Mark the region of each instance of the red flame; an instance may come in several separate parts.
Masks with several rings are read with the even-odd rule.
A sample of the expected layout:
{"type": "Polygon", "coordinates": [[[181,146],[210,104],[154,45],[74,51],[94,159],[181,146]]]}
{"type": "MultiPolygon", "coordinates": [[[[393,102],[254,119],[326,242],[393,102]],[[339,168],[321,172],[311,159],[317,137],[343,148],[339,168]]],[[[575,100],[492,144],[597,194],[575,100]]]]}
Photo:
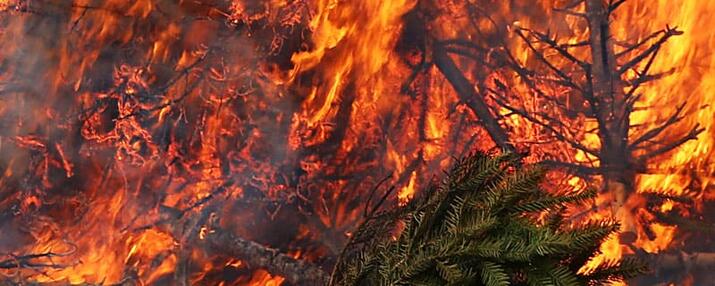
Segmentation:
{"type": "MultiPolygon", "coordinates": [[[[364,210],[371,189],[388,174],[387,184],[397,186],[392,201],[406,203],[452,162],[452,156],[495,147],[478,118],[433,64],[430,48],[433,41],[455,39],[475,42],[477,33],[500,36],[520,64],[533,65],[535,54],[512,32],[519,28],[556,27],[562,42],[575,45],[589,33],[577,16],[556,14],[551,8],[564,1],[532,1],[527,8],[507,1],[489,1],[488,18],[469,8],[472,1],[363,0],[179,1],[151,0],[127,1],[21,1],[3,0],[0,9],[0,206],[13,211],[8,226],[0,224],[0,231],[12,228],[19,238],[7,248],[0,238],[0,253],[58,253],[52,262],[62,266],[39,272],[21,270],[21,277],[37,282],[116,283],[131,276],[145,284],[162,284],[188,263],[188,280],[194,283],[210,280],[220,285],[280,285],[285,279],[234,259],[199,249],[191,241],[205,239],[212,223],[311,260],[336,254],[364,210]],[[228,272],[237,277],[216,278],[228,272]]],[[[652,159],[636,177],[635,188],[639,194],[658,192],[677,196],[701,193],[693,199],[698,207],[713,196],[715,129],[715,56],[715,34],[702,31],[714,25],[715,1],[665,1],[628,0],[613,17],[613,37],[636,42],[667,25],[678,27],[686,33],[662,48],[651,69],[664,77],[647,85],[629,120],[641,128],[628,135],[637,137],[668,119],[677,103],[686,102],[672,139],[698,126],[705,130],[678,148],[652,159]]],[[[595,167],[602,165],[595,155],[549,140],[551,132],[489,101],[515,146],[529,151],[529,163],[556,158],[595,167]]],[[[679,247],[679,227],[656,223],[656,215],[676,211],[678,202],[666,201],[654,211],[647,209],[643,195],[632,195],[616,216],[638,233],[634,246],[652,254],[679,247]]],[[[490,83],[473,89],[502,88],[521,95],[519,103],[536,111],[544,101],[515,77],[498,69],[483,71],[490,64],[454,54],[453,58],[469,80],[490,83]]],[[[558,118],[580,130],[572,136],[586,149],[600,149],[595,122],[578,113],[558,118]]],[[[630,253],[615,236],[601,246],[602,253],[589,266],[630,253]]],[[[605,192],[594,203],[597,208],[582,219],[612,217],[612,194],[605,192]]],[[[542,88],[577,110],[582,101],[563,87],[546,85],[542,88]]],[[[592,180],[554,172],[553,186],[586,187],[592,180]]],[[[550,54],[559,68],[568,62],[550,54]]],[[[578,57],[589,58],[586,52],[576,52],[578,57]]]]}

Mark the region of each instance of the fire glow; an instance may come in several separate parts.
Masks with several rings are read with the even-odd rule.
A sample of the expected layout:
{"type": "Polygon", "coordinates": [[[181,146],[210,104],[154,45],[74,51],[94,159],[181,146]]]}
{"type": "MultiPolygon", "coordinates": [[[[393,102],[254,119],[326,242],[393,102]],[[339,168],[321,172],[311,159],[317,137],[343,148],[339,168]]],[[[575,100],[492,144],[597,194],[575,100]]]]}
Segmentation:
{"type": "MultiPolygon", "coordinates": [[[[590,266],[641,251],[652,254],[683,249],[689,236],[677,226],[656,222],[656,218],[677,212],[686,217],[702,217],[706,203],[714,200],[715,92],[715,33],[708,32],[714,25],[715,2],[687,0],[628,0],[614,13],[610,29],[619,63],[648,49],[648,44],[629,49],[629,44],[645,41],[651,45],[674,27],[683,34],[659,46],[656,56],[623,71],[625,79],[636,79],[646,66],[654,76],[642,85],[629,117],[628,139],[646,138],[629,150],[632,158],[648,158],[633,164],[633,187],[621,204],[607,177],[600,175],[601,159],[587,150],[602,150],[597,121],[587,115],[585,99],[548,74],[531,86],[494,55],[509,52],[514,62],[534,70],[549,69],[539,62],[542,56],[561,71],[575,65],[556,51],[532,47],[525,39],[548,30],[579,59],[590,62],[591,56],[581,43],[591,35],[581,16],[554,10],[575,1],[574,11],[585,14],[585,1],[538,0],[525,6],[508,3],[520,1],[325,0],[215,1],[122,0],[28,1],[0,0],[0,206],[4,209],[0,215],[0,261],[32,252],[48,254],[42,266],[6,270],[5,275],[19,281],[82,283],[121,283],[132,279],[146,285],[183,281],[194,284],[229,285],[280,285],[286,279],[206,248],[202,243],[215,226],[276,248],[297,258],[327,266],[360,218],[371,189],[382,181],[397,188],[393,200],[396,206],[409,200],[462,153],[502,148],[472,106],[444,75],[439,62],[440,44],[468,81],[470,93],[485,97],[491,113],[508,133],[507,143],[526,155],[527,162],[561,161],[597,170],[586,175],[566,170],[553,171],[551,189],[598,187],[604,188],[587,213],[572,210],[580,219],[616,217],[633,236],[629,249],[617,235],[602,245],[602,255],[592,260],[590,266]],[[540,115],[562,107],[547,103],[555,97],[570,111],[551,114],[565,127],[546,127],[522,116],[513,107],[540,115]],[[655,206],[647,198],[651,192],[673,196],[655,206]],[[562,141],[553,134],[568,128],[577,130],[562,141]],[[694,208],[684,208],[675,197],[686,197],[694,208]],[[668,131],[648,135],[667,123],[668,131]],[[666,142],[683,140],[668,150],[666,142]]],[[[582,77],[573,67],[573,79],[582,77]]]]}

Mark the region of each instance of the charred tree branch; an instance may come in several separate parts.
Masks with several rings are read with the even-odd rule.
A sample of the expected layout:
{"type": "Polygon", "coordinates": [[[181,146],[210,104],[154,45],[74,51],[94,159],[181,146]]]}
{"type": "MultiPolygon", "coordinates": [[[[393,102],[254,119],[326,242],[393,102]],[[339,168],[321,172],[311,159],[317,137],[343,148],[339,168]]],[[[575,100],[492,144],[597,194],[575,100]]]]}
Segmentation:
{"type": "Polygon", "coordinates": [[[544,122],[536,117],[531,115],[526,111],[512,106],[506,103],[499,99],[495,98],[495,99],[499,105],[518,115],[535,124],[541,126],[546,129],[553,133],[554,137],[555,137],[561,141],[567,143],[573,147],[587,153],[597,157],[601,157],[598,152],[590,149],[576,141],[572,140],[568,138],[563,134],[559,131],[554,128],[549,122],[544,122]]]}
{"type": "MultiPolygon", "coordinates": [[[[540,97],[549,99],[553,103],[565,110],[568,110],[560,100],[554,98],[546,93],[536,84],[535,80],[543,80],[553,82],[562,86],[571,86],[572,84],[567,84],[562,80],[558,81],[551,79],[541,79],[533,75],[536,73],[521,65],[512,54],[508,48],[504,45],[505,54],[508,65],[513,71],[517,73],[520,79],[528,86],[530,90],[536,93],[540,97]]],[[[590,97],[588,91],[584,90],[582,94],[586,97],[590,104],[593,114],[596,114],[596,106],[595,101],[591,95],[590,97]]],[[[496,82],[499,87],[503,86],[506,90],[506,85],[500,82],[496,82]]],[[[591,116],[590,114],[586,114],[586,116],[591,116]]],[[[585,73],[588,74],[589,70],[585,73]]]]}
{"type": "Polygon", "coordinates": [[[555,66],[549,61],[546,58],[543,52],[539,51],[528,38],[523,32],[521,28],[517,28],[516,31],[517,35],[523,40],[538,59],[557,75],[565,81],[568,85],[570,87],[583,93],[583,88],[577,85],[570,76],[569,76],[563,71],[555,66]]]}
{"type": "Polygon", "coordinates": [[[650,130],[635,140],[630,144],[630,148],[632,149],[643,143],[652,139],[659,135],[666,129],[676,123],[680,121],[684,117],[681,117],[682,112],[686,104],[684,103],[677,107],[673,115],[670,116],[667,121],[660,126],[654,129],[650,130]]]}
{"type": "Polygon", "coordinates": [[[649,74],[641,72],[636,79],[628,80],[627,79],[626,84],[632,88],[628,90],[627,96],[631,96],[635,94],[635,90],[639,88],[642,85],[646,83],[659,80],[674,73],[676,69],[670,69],[666,71],[654,74],[649,74]]]}
{"type": "Polygon", "coordinates": [[[517,153],[515,148],[510,141],[507,134],[491,112],[482,95],[477,94],[473,86],[456,65],[441,45],[436,44],[433,53],[434,61],[436,65],[455,90],[460,97],[476,114],[483,123],[484,127],[497,145],[502,148],[510,152],[517,153]]]}
{"type": "MultiPolygon", "coordinates": [[[[579,17],[587,20],[588,18],[586,14],[579,12],[574,11],[570,9],[558,8],[554,8],[554,11],[563,13],[569,15],[579,17]]],[[[579,1],[582,2],[584,1],[579,1]]]]}
{"type": "Polygon", "coordinates": [[[543,33],[529,29],[521,28],[519,29],[527,31],[531,34],[536,36],[536,38],[561,54],[565,58],[581,67],[582,69],[586,70],[590,68],[590,64],[584,61],[577,58],[566,49],[568,46],[560,44],[555,40],[548,34],[543,33]]]}
{"type": "Polygon", "coordinates": [[[554,160],[545,160],[540,162],[543,166],[554,168],[571,170],[579,174],[584,175],[594,175],[599,174],[600,170],[596,168],[577,164],[554,160]]]}
{"type": "Polygon", "coordinates": [[[618,0],[614,2],[613,0],[609,0],[608,10],[609,14],[613,13],[616,10],[623,4],[628,1],[626,0],[618,0]]]}
{"type": "Polygon", "coordinates": [[[67,265],[57,264],[52,262],[52,258],[57,257],[65,257],[70,255],[75,252],[76,248],[73,244],[72,247],[74,248],[65,253],[46,252],[42,253],[31,254],[23,255],[18,256],[12,255],[7,259],[0,262],[0,269],[29,268],[52,268],[59,269],[64,268],[69,266],[67,265]],[[38,260],[47,260],[50,262],[42,262],[38,260]]]}
{"type": "Polygon", "coordinates": [[[619,74],[622,74],[642,61],[647,57],[653,53],[657,52],[664,43],[668,41],[672,37],[677,35],[681,35],[684,33],[676,28],[678,27],[672,28],[668,27],[663,31],[663,35],[652,45],[647,49],[633,58],[629,61],[623,64],[618,70],[619,74]]]}
{"type": "Polygon", "coordinates": [[[674,141],[644,155],[639,157],[638,160],[640,162],[645,162],[652,158],[668,152],[691,140],[696,140],[699,134],[703,132],[706,128],[702,128],[698,124],[690,130],[685,136],[683,136],[679,139],[674,141]]]}
{"type": "MultiPolygon", "coordinates": [[[[663,34],[666,31],[660,30],[655,32],[654,32],[649,35],[640,41],[636,43],[631,45],[627,45],[626,49],[616,54],[616,57],[619,58],[637,49],[645,44],[659,35],[663,34]]],[[[625,44],[620,45],[624,47],[625,44]]]]}
{"type": "Polygon", "coordinates": [[[297,285],[326,285],[329,280],[329,275],[322,269],[314,265],[303,260],[296,259],[280,252],[280,251],[237,236],[226,230],[220,229],[214,229],[207,234],[204,240],[208,243],[209,246],[219,253],[228,255],[244,261],[253,267],[264,268],[269,272],[284,277],[289,283],[297,285]]]}

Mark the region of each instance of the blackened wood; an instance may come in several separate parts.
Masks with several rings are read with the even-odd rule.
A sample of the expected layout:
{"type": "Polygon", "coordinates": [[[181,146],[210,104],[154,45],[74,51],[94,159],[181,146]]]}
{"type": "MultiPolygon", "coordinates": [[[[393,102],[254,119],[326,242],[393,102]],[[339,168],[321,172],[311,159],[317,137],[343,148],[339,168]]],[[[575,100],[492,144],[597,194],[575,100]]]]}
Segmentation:
{"type": "Polygon", "coordinates": [[[436,65],[444,76],[450,83],[461,99],[474,111],[488,133],[495,143],[501,148],[513,153],[517,153],[516,149],[510,141],[507,134],[490,110],[484,99],[484,96],[477,93],[473,86],[460,70],[444,49],[440,44],[435,44],[433,52],[433,58],[436,65]]]}
{"type": "Polygon", "coordinates": [[[231,256],[244,261],[252,267],[263,268],[273,274],[283,276],[289,284],[299,285],[327,285],[329,277],[324,270],[306,261],[293,258],[277,250],[237,236],[228,231],[220,229],[213,229],[204,239],[213,250],[222,254],[231,256]]]}

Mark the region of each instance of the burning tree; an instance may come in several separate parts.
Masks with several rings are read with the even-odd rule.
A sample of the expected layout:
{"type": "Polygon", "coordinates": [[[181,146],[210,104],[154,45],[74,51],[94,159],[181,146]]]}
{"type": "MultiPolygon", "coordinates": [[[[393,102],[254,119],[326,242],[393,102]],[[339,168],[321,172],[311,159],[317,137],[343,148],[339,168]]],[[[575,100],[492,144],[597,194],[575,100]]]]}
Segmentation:
{"type": "MultiPolygon", "coordinates": [[[[669,28],[626,48],[611,37],[613,12],[637,1],[619,1],[603,6],[597,1],[573,3],[560,14],[549,14],[551,0],[525,7],[511,1],[327,1],[299,1],[37,0],[0,2],[0,207],[0,251],[8,254],[1,267],[17,270],[11,281],[86,283],[136,281],[148,284],[213,282],[218,283],[260,284],[303,281],[298,273],[319,273],[333,265],[373,197],[383,195],[384,202],[405,205],[430,182],[433,174],[450,166],[455,158],[474,150],[505,149],[513,152],[530,151],[526,162],[541,161],[586,176],[599,175],[621,214],[627,219],[638,197],[632,194],[641,172],[652,171],[650,161],[672,149],[681,151],[699,134],[705,154],[712,144],[692,122],[692,114],[712,111],[687,103],[662,120],[633,122],[653,96],[638,96],[638,91],[670,73],[647,73],[668,39],[680,32],[669,28]],[[557,24],[557,33],[548,33],[524,24],[530,22],[557,24]],[[395,185],[393,193],[374,186],[395,185]]],[[[547,182],[553,190],[583,183],[567,174],[547,182]]],[[[704,160],[697,164],[711,174],[711,162],[704,160]]],[[[684,198],[673,196],[659,208],[684,198]]],[[[574,218],[594,217],[589,211],[574,218]]]]}
{"type": "MultiPolygon", "coordinates": [[[[506,150],[532,149],[543,163],[566,170],[583,178],[598,176],[602,183],[602,190],[609,196],[613,214],[623,222],[625,230],[621,235],[621,243],[632,244],[638,237],[649,235],[648,227],[635,221],[643,219],[642,207],[649,203],[636,192],[636,175],[652,173],[652,160],[658,159],[703,134],[704,128],[697,123],[681,121],[707,107],[684,100],[671,104],[669,113],[644,120],[637,112],[654,107],[644,105],[642,87],[672,74],[674,69],[652,72],[653,65],[662,48],[673,37],[684,33],[674,27],[668,27],[631,42],[614,37],[612,18],[630,1],[579,0],[560,3],[549,16],[559,18],[551,28],[529,27],[519,22],[509,22],[502,16],[496,20],[482,2],[461,3],[475,29],[448,37],[434,36],[433,61],[461,97],[479,118],[494,142],[506,150]],[[450,54],[473,60],[487,68],[473,68],[468,76],[462,72],[450,54]],[[538,141],[517,145],[520,140],[519,124],[527,125],[538,134],[538,141]],[[534,146],[553,145],[559,146],[554,151],[533,150],[534,146]],[[511,36],[521,41],[509,42],[503,39],[493,40],[495,34],[511,36]],[[506,70],[496,75],[491,71],[506,70]]],[[[687,203],[692,195],[682,194],[681,200],[664,190],[657,190],[662,195],[650,196],[660,206],[663,198],[687,203]]],[[[450,21],[436,16],[432,25],[444,25],[450,21]]],[[[428,18],[433,9],[430,5],[423,14],[428,18]]],[[[651,237],[639,237],[644,241],[655,238],[651,237]]],[[[539,24],[549,21],[535,21],[539,24]]]]}

